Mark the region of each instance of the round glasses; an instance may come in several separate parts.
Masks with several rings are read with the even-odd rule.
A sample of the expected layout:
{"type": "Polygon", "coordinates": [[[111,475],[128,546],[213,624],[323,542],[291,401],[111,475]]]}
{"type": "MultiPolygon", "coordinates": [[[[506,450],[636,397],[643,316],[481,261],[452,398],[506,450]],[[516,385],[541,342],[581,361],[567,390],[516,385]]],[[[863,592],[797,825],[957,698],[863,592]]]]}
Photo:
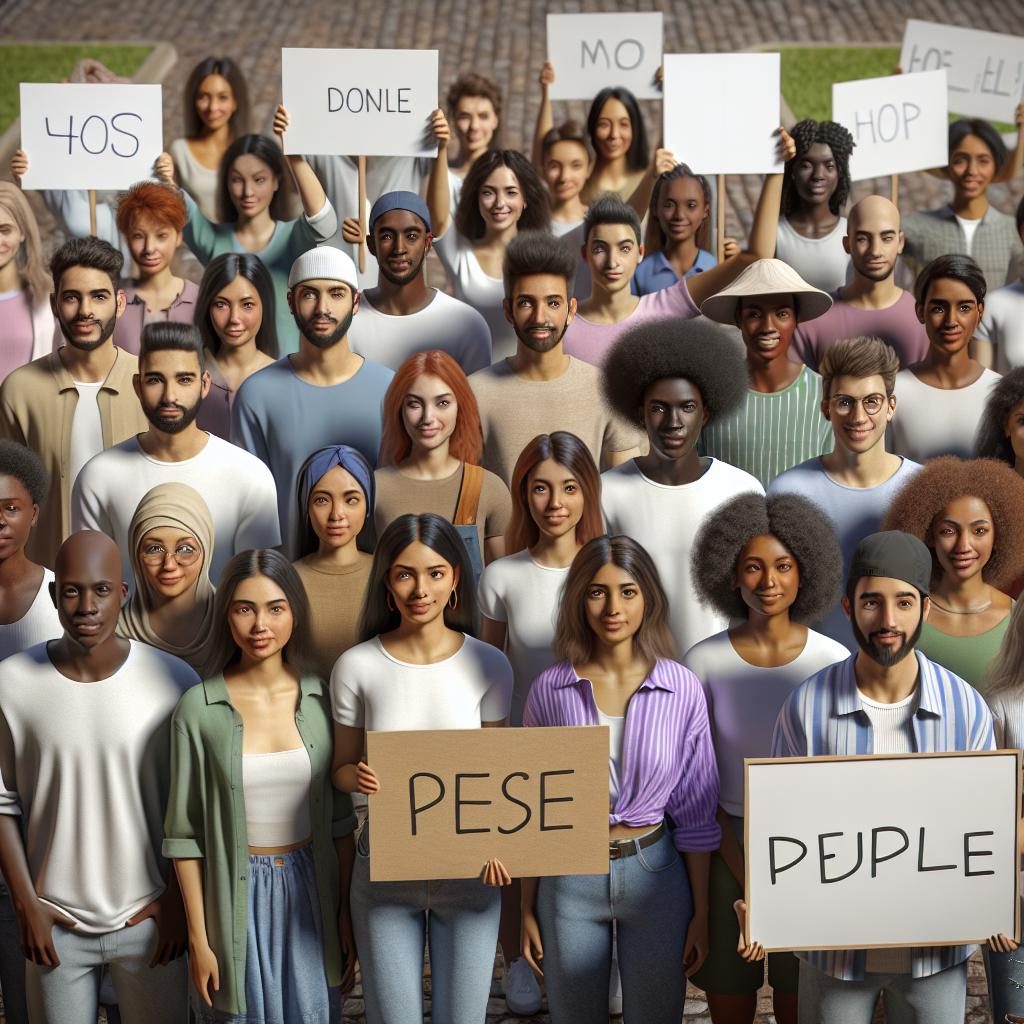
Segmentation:
{"type": "Polygon", "coordinates": [[[843,394],[833,396],[829,401],[832,408],[839,416],[847,416],[853,413],[857,405],[861,405],[865,413],[870,416],[878,414],[886,403],[886,396],[878,393],[875,393],[859,398],[843,394]]]}
{"type": "MultiPolygon", "coordinates": [[[[182,568],[187,568],[196,562],[202,555],[201,549],[196,545],[183,542],[177,546],[171,554],[174,561],[182,568]]],[[[168,553],[166,548],[160,544],[153,543],[144,545],[141,552],[141,559],[147,566],[158,566],[164,563],[168,553]]]]}

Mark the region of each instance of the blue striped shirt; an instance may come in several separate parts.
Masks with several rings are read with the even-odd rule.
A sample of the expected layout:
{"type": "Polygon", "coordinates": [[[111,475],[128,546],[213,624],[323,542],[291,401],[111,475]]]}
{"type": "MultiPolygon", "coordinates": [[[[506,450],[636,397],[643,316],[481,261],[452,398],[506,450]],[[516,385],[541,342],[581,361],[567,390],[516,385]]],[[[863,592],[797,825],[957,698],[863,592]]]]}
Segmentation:
{"type": "MultiPolygon", "coordinates": [[[[772,757],[837,756],[873,754],[872,726],[860,699],[854,670],[857,654],[811,675],[787,700],[777,720],[772,746],[772,757]]],[[[992,718],[981,695],[962,679],[927,658],[919,650],[914,652],[918,665],[917,705],[912,720],[914,752],[939,752],[995,749],[992,718]]],[[[866,950],[828,950],[799,952],[798,956],[825,973],[840,980],[859,981],[864,979],[866,950]]],[[[965,961],[974,949],[972,945],[912,948],[912,975],[915,979],[929,976],[965,961]]]]}

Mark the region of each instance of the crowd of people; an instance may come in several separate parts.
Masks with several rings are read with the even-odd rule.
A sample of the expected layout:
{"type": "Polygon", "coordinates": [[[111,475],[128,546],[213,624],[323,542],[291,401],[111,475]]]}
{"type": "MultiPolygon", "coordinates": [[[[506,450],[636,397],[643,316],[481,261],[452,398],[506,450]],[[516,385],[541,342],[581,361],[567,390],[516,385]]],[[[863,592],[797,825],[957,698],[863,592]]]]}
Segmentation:
{"type": "MultiPolygon", "coordinates": [[[[1024,747],[1024,393],[1024,201],[1012,218],[988,203],[989,184],[1021,175],[1024,130],[1011,153],[989,123],[962,119],[949,126],[950,205],[906,215],[879,194],[850,203],[851,133],[835,122],[802,121],[777,133],[785,172],[766,177],[746,243],[712,238],[713,184],[648,139],[637,99],[616,85],[595,96],[586,125],[554,122],[545,64],[532,153],[502,147],[502,90],[483,74],[462,75],[430,122],[436,160],[375,159],[368,168],[368,210],[358,209],[355,163],[342,157],[282,155],[289,113],[278,106],[271,136],[252,134],[244,75],[235,60],[210,56],[187,79],[185,132],[156,160],[152,179],[98,200],[90,232],[86,193],[42,192],[60,235],[45,239],[18,184],[0,183],[0,861],[0,981],[8,1024],[93,1024],[99,1003],[128,1024],[336,1022],[358,967],[368,1024],[414,1024],[424,1017],[424,947],[429,947],[431,1019],[447,1024],[483,1024],[498,948],[509,1012],[528,1017],[547,1003],[553,1024],[592,1024],[620,1011],[627,1023],[680,1024],[688,980],[705,991],[714,1024],[751,1024],[765,973],[763,947],[744,931],[744,758],[1024,747]],[[497,856],[469,878],[382,883],[370,877],[371,797],[382,785],[365,752],[368,731],[607,726],[609,874],[514,879],[497,856]],[[435,248],[450,287],[427,283],[435,248]]],[[[769,954],[766,965],[778,1024],[867,1024],[883,991],[890,1021],[962,1022],[970,945],[769,954]]],[[[985,956],[995,1020],[1024,1012],[1024,965],[1012,936],[992,935],[985,956]]],[[[10,168],[18,182],[34,155],[19,150],[10,168]]]]}

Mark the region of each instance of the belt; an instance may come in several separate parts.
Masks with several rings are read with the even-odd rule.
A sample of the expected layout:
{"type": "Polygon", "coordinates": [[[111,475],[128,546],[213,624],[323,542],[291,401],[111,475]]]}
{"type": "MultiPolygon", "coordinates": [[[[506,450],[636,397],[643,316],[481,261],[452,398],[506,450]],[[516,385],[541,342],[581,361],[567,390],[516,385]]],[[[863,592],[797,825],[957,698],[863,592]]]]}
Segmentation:
{"type": "Polygon", "coordinates": [[[618,860],[634,856],[642,850],[658,842],[665,832],[664,823],[660,823],[654,830],[636,839],[620,840],[609,840],[609,860],[618,860]]]}

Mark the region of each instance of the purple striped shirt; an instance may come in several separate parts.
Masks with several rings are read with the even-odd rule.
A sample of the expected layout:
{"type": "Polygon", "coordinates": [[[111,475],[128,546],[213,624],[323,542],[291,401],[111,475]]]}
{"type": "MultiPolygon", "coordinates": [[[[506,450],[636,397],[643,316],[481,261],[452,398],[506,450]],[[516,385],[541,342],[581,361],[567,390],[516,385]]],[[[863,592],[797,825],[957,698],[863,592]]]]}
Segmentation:
{"type": "MultiPolygon", "coordinates": [[[[673,842],[678,850],[697,852],[718,850],[722,833],[716,819],[719,796],[719,779],[702,685],[694,674],[673,660],[658,659],[653,670],[635,691],[626,708],[619,793],[609,816],[610,825],[623,824],[634,827],[659,824],[667,814],[671,818],[673,842]]],[[[598,726],[598,713],[591,680],[579,678],[570,662],[562,662],[544,671],[531,685],[524,715],[523,726],[598,726]]]]}

